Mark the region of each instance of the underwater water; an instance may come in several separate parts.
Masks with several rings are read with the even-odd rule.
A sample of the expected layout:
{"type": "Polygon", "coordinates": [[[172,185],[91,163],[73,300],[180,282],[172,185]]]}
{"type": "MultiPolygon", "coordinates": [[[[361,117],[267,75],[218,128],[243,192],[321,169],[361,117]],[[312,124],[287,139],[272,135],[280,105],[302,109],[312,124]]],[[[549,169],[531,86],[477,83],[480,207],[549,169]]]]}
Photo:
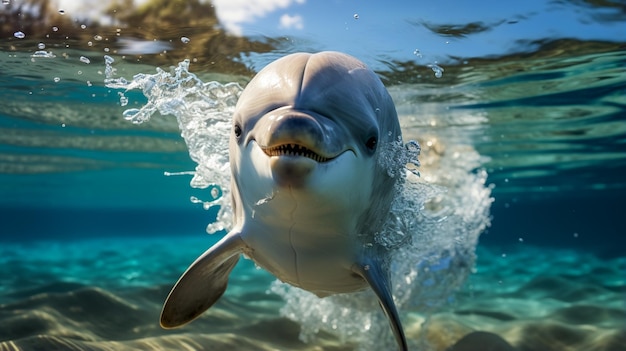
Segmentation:
{"type": "Polygon", "coordinates": [[[235,9],[221,1],[160,4],[149,0],[113,12],[88,0],[80,8],[65,2],[9,1],[0,4],[2,19],[0,53],[0,350],[128,350],[132,349],[249,350],[378,350],[396,347],[388,325],[371,292],[320,298],[282,283],[247,259],[239,261],[223,297],[197,320],[178,330],[162,330],[158,323],[161,306],[172,285],[191,262],[226,233],[231,223],[227,142],[231,114],[238,97],[255,72],[274,59],[298,51],[339,50],[360,58],[380,75],[396,104],[405,143],[414,140],[420,144],[419,166],[408,158],[406,183],[396,196],[388,229],[375,242],[391,250],[393,291],[412,350],[447,350],[465,336],[479,330],[496,334],[517,350],[626,350],[626,230],[622,206],[626,193],[626,14],[621,3],[531,1],[507,6],[487,1],[471,8],[460,2],[450,8],[434,1],[419,7],[407,1],[387,6],[340,2],[324,5],[299,2],[264,7],[238,22],[235,9]],[[168,10],[180,11],[173,20],[168,10]]]}

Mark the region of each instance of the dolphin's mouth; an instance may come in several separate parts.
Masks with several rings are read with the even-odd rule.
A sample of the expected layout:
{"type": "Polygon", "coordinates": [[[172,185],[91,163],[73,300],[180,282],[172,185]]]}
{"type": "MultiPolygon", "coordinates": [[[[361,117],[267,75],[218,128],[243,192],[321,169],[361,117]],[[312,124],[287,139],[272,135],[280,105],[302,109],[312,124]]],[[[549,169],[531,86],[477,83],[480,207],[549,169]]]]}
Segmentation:
{"type": "Polygon", "coordinates": [[[301,145],[295,144],[283,144],[278,146],[262,148],[265,154],[269,156],[291,156],[304,157],[309,158],[319,163],[328,162],[334,158],[323,156],[308,148],[301,145]]]}

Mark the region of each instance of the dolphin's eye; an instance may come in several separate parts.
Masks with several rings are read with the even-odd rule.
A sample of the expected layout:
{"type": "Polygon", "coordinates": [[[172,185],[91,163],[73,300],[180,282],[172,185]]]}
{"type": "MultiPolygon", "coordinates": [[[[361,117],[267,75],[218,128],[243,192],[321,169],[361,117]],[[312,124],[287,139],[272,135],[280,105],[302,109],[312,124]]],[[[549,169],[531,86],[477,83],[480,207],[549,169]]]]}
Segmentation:
{"type": "Polygon", "coordinates": [[[369,138],[366,143],[366,146],[368,150],[373,151],[376,149],[377,145],[377,138],[374,136],[373,136],[369,138]]]}
{"type": "Polygon", "coordinates": [[[241,126],[237,124],[235,124],[233,130],[236,138],[239,139],[240,135],[241,137],[242,131],[241,126]]]}

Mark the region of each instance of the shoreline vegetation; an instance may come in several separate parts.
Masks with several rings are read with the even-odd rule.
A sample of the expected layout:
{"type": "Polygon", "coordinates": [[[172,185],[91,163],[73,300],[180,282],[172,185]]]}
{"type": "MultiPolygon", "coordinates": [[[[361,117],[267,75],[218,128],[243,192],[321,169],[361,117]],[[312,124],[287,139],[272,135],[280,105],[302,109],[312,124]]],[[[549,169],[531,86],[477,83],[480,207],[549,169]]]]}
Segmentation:
{"type": "Polygon", "coordinates": [[[215,72],[251,76],[254,72],[239,60],[242,56],[252,52],[267,53],[276,49],[276,40],[268,38],[253,39],[231,35],[222,29],[213,6],[210,2],[202,2],[198,0],[151,0],[140,6],[135,6],[132,0],[115,0],[99,15],[85,18],[77,17],[57,8],[52,0],[26,0],[18,4],[11,2],[0,9],[0,50],[14,50],[37,49],[37,43],[41,42],[48,47],[62,47],[86,50],[92,50],[110,54],[125,53],[125,59],[131,61],[139,59],[145,64],[157,65],[170,64],[192,57],[194,64],[209,72],[215,72]],[[181,37],[180,32],[185,32],[186,37],[181,37]]]}

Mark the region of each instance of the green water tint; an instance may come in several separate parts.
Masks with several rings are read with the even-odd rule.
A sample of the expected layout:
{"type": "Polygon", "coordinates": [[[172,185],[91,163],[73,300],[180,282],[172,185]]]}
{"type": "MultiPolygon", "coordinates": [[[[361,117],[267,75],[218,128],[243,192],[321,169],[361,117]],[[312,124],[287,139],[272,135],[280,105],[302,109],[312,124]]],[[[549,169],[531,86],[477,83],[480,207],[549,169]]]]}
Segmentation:
{"type": "MultiPolygon", "coordinates": [[[[398,188],[384,231],[375,235],[373,242],[363,245],[379,245],[393,251],[391,264],[394,299],[404,318],[421,318],[447,304],[472,271],[478,235],[489,225],[490,188],[485,186],[487,175],[485,171],[476,171],[484,160],[470,145],[446,145],[450,152],[436,153],[433,143],[443,144],[442,140],[426,139],[427,151],[420,155],[420,160],[424,165],[418,174],[420,146],[415,142],[403,143],[391,143],[381,162],[391,170],[396,163],[405,165],[406,174],[396,175],[404,178],[403,184],[398,188]]],[[[232,223],[229,192],[230,174],[228,155],[228,140],[231,129],[231,116],[238,98],[243,89],[236,83],[204,82],[189,70],[189,60],[181,62],[169,72],[158,68],[155,74],[138,73],[130,80],[116,76],[113,57],[106,56],[106,87],[128,91],[139,89],[148,100],[142,107],[124,110],[123,117],[133,123],[145,123],[156,114],[175,116],[192,160],[197,164],[191,182],[191,187],[210,190],[211,195],[194,197],[191,201],[204,203],[204,209],[219,208],[217,221],[208,225],[207,232],[212,233],[229,229],[232,223]]],[[[396,347],[386,321],[371,291],[337,295],[321,299],[310,293],[276,281],[269,289],[286,300],[280,314],[301,324],[301,340],[314,340],[320,330],[330,331],[346,341],[356,341],[363,350],[396,347]]]]}

